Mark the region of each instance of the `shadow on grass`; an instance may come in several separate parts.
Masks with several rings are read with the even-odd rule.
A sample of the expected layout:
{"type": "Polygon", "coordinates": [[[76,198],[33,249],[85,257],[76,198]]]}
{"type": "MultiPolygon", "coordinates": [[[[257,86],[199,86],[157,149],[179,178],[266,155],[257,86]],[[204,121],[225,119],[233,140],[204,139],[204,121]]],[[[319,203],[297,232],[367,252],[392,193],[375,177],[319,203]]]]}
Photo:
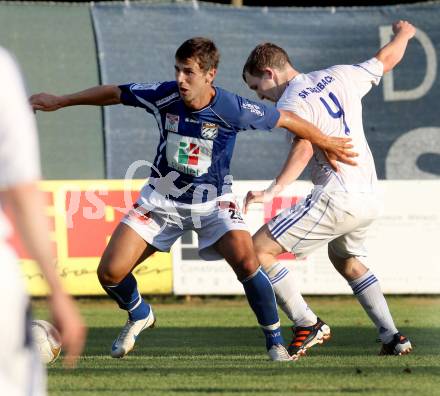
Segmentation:
{"type": "MultiPolygon", "coordinates": [[[[128,392],[129,395],[138,392],[146,395],[158,392],[161,394],[208,394],[227,395],[232,394],[249,395],[253,394],[274,395],[284,395],[286,391],[291,392],[299,391],[301,395],[314,394],[323,394],[323,388],[318,386],[305,389],[301,387],[294,387],[281,389],[279,388],[250,388],[246,387],[238,388],[216,387],[200,387],[174,388],[143,386],[145,387],[137,387],[117,388],[117,393],[110,393],[119,395],[119,392],[128,392]]],[[[348,387],[338,389],[338,393],[354,393],[354,394],[374,392],[374,394],[383,394],[388,391],[389,393],[389,388],[373,387],[348,387]]],[[[111,389],[105,387],[101,388],[97,387],[92,391],[88,388],[80,388],[63,390],[63,394],[74,395],[84,395],[90,392],[106,392],[102,394],[108,395],[111,389]]],[[[334,391],[330,394],[335,395],[334,391]]]]}
{"type": "MultiPolygon", "coordinates": [[[[210,328],[206,327],[165,328],[158,327],[145,330],[139,337],[136,344],[134,355],[140,357],[163,357],[170,356],[186,358],[192,356],[209,354],[232,357],[245,355],[260,354],[264,345],[264,339],[260,330],[256,327],[241,327],[237,328],[223,327],[210,328]]],[[[355,356],[376,355],[380,348],[380,344],[376,339],[377,335],[374,328],[356,327],[332,327],[332,339],[320,348],[313,348],[309,351],[309,355],[332,356],[336,355],[345,356],[355,356]]],[[[108,328],[89,328],[87,344],[83,356],[108,356],[111,344],[117,336],[120,329],[114,327],[108,328]]],[[[432,340],[438,339],[439,328],[403,327],[402,332],[411,338],[417,354],[440,354],[440,343],[433,344],[432,340]]],[[[290,341],[291,334],[290,329],[284,327],[283,332],[286,342],[290,341]]]]}

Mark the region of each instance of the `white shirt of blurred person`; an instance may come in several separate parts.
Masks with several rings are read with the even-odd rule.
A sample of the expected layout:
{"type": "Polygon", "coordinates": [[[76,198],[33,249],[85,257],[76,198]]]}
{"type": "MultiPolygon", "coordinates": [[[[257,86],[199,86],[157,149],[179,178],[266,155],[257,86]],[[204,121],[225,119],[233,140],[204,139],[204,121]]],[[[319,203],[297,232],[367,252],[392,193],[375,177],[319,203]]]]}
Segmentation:
{"type": "MultiPolygon", "coordinates": [[[[67,356],[65,361],[67,365],[72,366],[83,347],[85,331],[82,321],[71,299],[63,292],[50,252],[49,235],[41,195],[36,186],[36,182],[40,177],[40,170],[37,133],[34,118],[26,97],[22,79],[16,63],[8,52],[0,47],[0,114],[0,202],[9,206],[17,229],[27,249],[39,266],[51,290],[50,307],[53,321],[60,331],[67,356]]],[[[46,395],[45,372],[37,352],[33,347],[30,334],[30,305],[15,253],[5,240],[13,230],[0,209],[0,274],[2,283],[0,289],[0,337],[2,344],[0,351],[0,393],[8,396],[35,395],[46,395]]]]}
{"type": "Polygon", "coordinates": [[[313,146],[306,140],[296,140],[280,174],[267,191],[250,191],[245,200],[245,211],[251,202],[262,202],[280,193],[284,188],[298,178],[310,160],[312,161],[312,181],[315,187],[309,196],[294,206],[282,212],[259,230],[253,237],[257,256],[271,279],[279,304],[297,327],[288,353],[302,353],[316,341],[321,341],[330,337],[330,328],[315,315],[302,298],[292,275],[275,257],[288,250],[300,258],[308,255],[318,247],[327,244],[329,257],[335,267],[347,281],[361,304],[376,326],[383,345],[381,354],[401,354],[411,352],[411,345],[408,339],[400,334],[395,326],[379,284],[375,276],[358,258],[367,254],[364,244],[368,227],[380,215],[382,203],[378,196],[375,164],[363,130],[361,100],[369,91],[373,85],[378,85],[383,74],[393,69],[402,59],[408,42],[415,34],[415,28],[407,21],[399,21],[393,24],[394,38],[370,59],[362,63],[351,65],[337,65],[327,69],[304,74],[294,70],[287,54],[282,48],[270,43],[261,44],[252,51],[243,69],[243,78],[250,88],[261,97],[277,103],[277,109],[291,111],[315,125],[326,135],[350,137],[358,155],[356,168],[340,163],[338,173],[333,170],[319,148],[313,146]]]}

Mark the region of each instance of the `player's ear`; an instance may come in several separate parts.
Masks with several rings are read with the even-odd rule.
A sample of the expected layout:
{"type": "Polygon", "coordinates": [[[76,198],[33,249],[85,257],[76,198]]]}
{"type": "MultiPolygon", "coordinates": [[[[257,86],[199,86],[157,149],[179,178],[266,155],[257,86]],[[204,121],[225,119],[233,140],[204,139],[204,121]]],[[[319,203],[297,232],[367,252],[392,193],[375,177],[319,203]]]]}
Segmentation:
{"type": "Polygon", "coordinates": [[[267,67],[263,69],[263,78],[268,79],[274,79],[275,74],[273,69],[269,67],[267,67]]]}
{"type": "Polygon", "coordinates": [[[214,80],[216,76],[217,70],[216,68],[211,68],[206,74],[207,83],[211,84],[214,80]]]}

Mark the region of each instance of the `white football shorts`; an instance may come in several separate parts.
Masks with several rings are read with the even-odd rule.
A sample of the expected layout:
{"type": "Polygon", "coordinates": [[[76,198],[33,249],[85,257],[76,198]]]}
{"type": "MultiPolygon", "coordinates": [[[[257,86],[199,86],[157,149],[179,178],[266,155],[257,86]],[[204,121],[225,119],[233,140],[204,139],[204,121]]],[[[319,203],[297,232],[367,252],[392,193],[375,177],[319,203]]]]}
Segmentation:
{"type": "Polygon", "coordinates": [[[368,227],[380,214],[383,206],[375,193],[345,192],[327,192],[322,189],[314,189],[311,194],[290,208],[285,210],[271,220],[268,224],[269,229],[273,237],[286,251],[294,253],[298,258],[305,257],[317,248],[325,244],[339,257],[344,258],[355,256],[366,256],[367,252],[364,244],[368,227]]]}
{"type": "Polygon", "coordinates": [[[139,198],[128,213],[121,221],[129,226],[135,231],[148,243],[163,252],[169,252],[173,244],[186,230],[194,230],[198,236],[199,256],[207,261],[218,260],[224,258],[211,246],[216,242],[226,233],[233,230],[240,230],[249,231],[242,217],[240,209],[233,195],[229,194],[218,197],[215,201],[191,205],[179,203],[173,200],[167,199],[153,190],[150,186],[146,185],[142,190],[139,198]]]}
{"type": "Polygon", "coordinates": [[[41,396],[46,395],[46,378],[45,369],[31,340],[31,322],[29,300],[24,287],[22,278],[16,256],[8,246],[0,241],[0,255],[2,284],[0,288],[0,337],[2,344],[0,351],[0,394],[11,396],[41,396]]]}

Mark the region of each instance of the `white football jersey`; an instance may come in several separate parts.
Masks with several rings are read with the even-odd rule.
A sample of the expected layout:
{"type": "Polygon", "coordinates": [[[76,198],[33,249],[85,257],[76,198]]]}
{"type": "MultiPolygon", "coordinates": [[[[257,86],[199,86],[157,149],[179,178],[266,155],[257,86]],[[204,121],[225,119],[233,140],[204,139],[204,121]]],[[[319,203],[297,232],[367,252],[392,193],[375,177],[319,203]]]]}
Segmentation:
{"type": "MultiPolygon", "coordinates": [[[[37,180],[40,176],[39,153],[37,133],[34,117],[27,99],[22,79],[17,65],[9,53],[0,46],[0,84],[2,88],[0,92],[0,190],[20,184],[37,180]]],[[[0,242],[9,233],[9,226],[0,208],[0,242]]]]}
{"type": "Polygon", "coordinates": [[[333,171],[321,150],[315,147],[312,168],[312,183],[322,186],[328,191],[365,192],[374,192],[377,181],[377,177],[373,158],[364,133],[362,118],[362,97],[369,91],[373,84],[378,85],[383,74],[383,65],[376,57],[365,62],[354,65],[337,65],[327,69],[299,75],[292,79],[277,104],[277,108],[292,111],[315,125],[326,135],[351,138],[355,151],[360,155],[355,158],[358,165],[352,166],[339,163],[340,171],[337,173],[333,171]]]}

